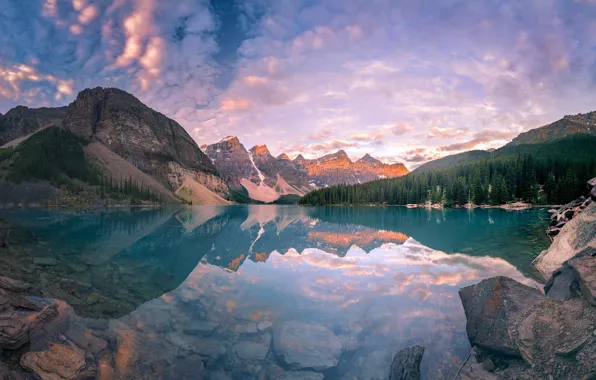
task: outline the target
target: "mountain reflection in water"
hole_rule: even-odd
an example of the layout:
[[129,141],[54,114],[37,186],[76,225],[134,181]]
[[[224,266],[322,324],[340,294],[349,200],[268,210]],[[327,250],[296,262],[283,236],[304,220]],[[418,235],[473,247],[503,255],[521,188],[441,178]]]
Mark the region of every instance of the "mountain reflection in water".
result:
[[[104,366],[118,377],[143,375],[160,378],[158,371],[169,368],[181,356],[201,355],[208,371],[223,371],[233,378],[259,378],[259,373],[277,373],[282,370],[271,340],[272,326],[285,321],[295,320],[328,327],[342,343],[341,359],[334,368],[323,371],[327,379],[385,379],[395,351],[417,343],[427,347],[421,368],[425,379],[451,378],[469,351],[464,315],[457,292],[459,288],[495,275],[505,275],[532,286],[538,286],[529,276],[531,259],[549,244],[543,232],[544,211],[508,212],[500,210],[430,210],[395,208],[309,208],[290,206],[199,207],[77,212],[34,209],[4,210],[2,216],[31,230],[37,241],[1,256],[1,274],[32,283],[40,295],[66,301],[61,305],[66,319],[56,328],[75,341],[83,336],[92,341],[93,354],[105,361]],[[247,358],[238,355],[238,344],[246,341],[265,347],[266,358]],[[40,348],[56,335],[43,331],[32,336],[32,349]],[[102,323],[101,333],[96,333],[98,321]]]

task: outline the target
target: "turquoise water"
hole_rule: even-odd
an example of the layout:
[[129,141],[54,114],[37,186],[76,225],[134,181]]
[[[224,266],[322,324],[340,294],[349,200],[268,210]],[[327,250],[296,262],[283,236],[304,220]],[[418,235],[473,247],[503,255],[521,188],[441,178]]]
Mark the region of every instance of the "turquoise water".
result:
[[367,207],[232,206],[90,211],[81,212],[35,209],[2,210],[0,215],[30,230],[32,243],[4,251],[0,261],[0,274],[33,283],[35,295],[62,300],[61,309],[67,317],[54,327],[33,334],[30,350],[41,350],[47,342],[64,336],[89,351],[100,369],[116,377],[172,378],[171,371],[193,376],[192,359],[202,360],[206,373],[237,379],[282,378],[282,373],[298,366],[300,370],[309,370],[308,357],[302,365],[288,365],[275,338],[284,323],[298,321],[305,334],[294,346],[307,353],[333,340],[341,345],[329,363],[315,369],[329,379],[386,379],[394,352],[415,343],[427,346],[422,365],[423,379],[452,378],[470,350],[465,331],[465,317],[457,293],[459,288],[496,275],[506,275],[533,286],[538,286],[530,261],[550,243],[544,232],[546,210],[511,212],[500,210],[437,210]]

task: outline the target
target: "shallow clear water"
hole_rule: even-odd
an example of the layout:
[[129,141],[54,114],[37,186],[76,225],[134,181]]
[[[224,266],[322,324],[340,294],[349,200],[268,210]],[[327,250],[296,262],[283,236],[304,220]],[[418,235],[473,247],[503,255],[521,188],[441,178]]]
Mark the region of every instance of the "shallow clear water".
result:
[[530,261],[550,243],[544,234],[546,211],[446,210],[364,207],[233,206],[90,211],[81,212],[34,209],[2,210],[0,215],[31,230],[32,243],[5,251],[0,261],[0,274],[33,283],[39,295],[64,301],[61,321],[32,335],[31,350],[41,350],[49,340],[68,338],[91,353],[101,372],[119,377],[178,378],[196,375],[197,367],[192,365],[192,358],[204,361],[207,373],[229,376],[234,379],[273,379],[291,368],[282,358],[283,344],[274,337],[288,321],[299,321],[293,349],[307,354],[302,363],[293,365],[309,369],[308,353],[326,349],[336,339],[342,348],[317,369],[328,379],[386,379],[394,352],[417,343],[427,347],[421,368],[424,379],[452,378],[470,350],[465,331],[465,318],[457,292],[459,288],[496,275],[505,275],[537,287]]

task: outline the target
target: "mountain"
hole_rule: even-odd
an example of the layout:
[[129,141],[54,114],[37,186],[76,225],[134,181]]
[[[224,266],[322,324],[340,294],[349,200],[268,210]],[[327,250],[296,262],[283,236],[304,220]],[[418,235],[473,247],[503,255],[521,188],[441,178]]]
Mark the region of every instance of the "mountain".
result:
[[[94,192],[110,196],[123,191],[132,197],[149,197],[149,193],[159,194],[159,198],[169,202],[180,202],[179,198],[197,204],[227,204],[230,196],[226,182],[221,178],[212,162],[200,149],[184,128],[173,120],[146,106],[134,96],[119,89],[98,87],[80,92],[75,101],[66,107],[31,110],[19,106],[2,117],[2,132],[17,142],[3,155],[12,161],[0,173],[7,194],[19,188],[19,183],[40,180],[50,181],[51,186],[60,187],[68,186],[71,192],[84,193],[87,199]],[[29,140],[33,139],[39,145],[36,149]],[[36,128],[38,132],[30,136],[26,135]],[[65,157],[73,158],[75,162],[66,162]],[[39,167],[46,167],[46,172],[40,171]],[[48,124],[53,126],[42,131]]]
[[550,142],[567,136],[581,134],[596,136],[596,111],[584,114],[566,115],[561,119],[551,124],[522,133],[512,140],[508,145],[512,145],[533,144]]
[[274,202],[279,203],[295,202],[297,196],[303,195],[315,188],[345,183],[353,184],[365,182],[382,178],[390,178],[406,175],[408,171],[403,164],[386,164],[368,155],[353,163],[343,150],[315,159],[305,159],[302,155],[298,155],[293,161],[285,152],[274,158],[266,145],[256,145],[247,151],[235,136],[229,136],[214,144],[206,145],[202,147],[230,188],[237,201],[242,202],[258,201],[268,203]]
[[322,187],[340,184],[350,184],[361,183],[384,178],[390,178],[403,176],[409,172],[405,166],[401,163],[393,164],[385,164],[367,154],[357,161],[353,163],[343,149],[338,152],[326,155],[317,159],[309,160],[304,158],[300,155],[293,162],[300,163],[308,170],[309,180],[311,184],[317,187]]
[[256,146],[247,151],[236,136],[229,136],[214,144],[204,146],[205,153],[211,160],[236,197],[236,200],[244,203],[251,200],[267,203],[275,202],[282,197],[292,195],[298,196],[305,194],[308,190],[307,173],[303,168],[294,164],[287,156],[282,154],[278,157],[273,157],[265,145]]
[[64,117],[66,113],[67,107],[51,108],[30,108],[23,106],[18,106],[6,112],[6,115],[0,115],[0,147],[14,140],[26,136],[38,131],[43,128],[60,122]]

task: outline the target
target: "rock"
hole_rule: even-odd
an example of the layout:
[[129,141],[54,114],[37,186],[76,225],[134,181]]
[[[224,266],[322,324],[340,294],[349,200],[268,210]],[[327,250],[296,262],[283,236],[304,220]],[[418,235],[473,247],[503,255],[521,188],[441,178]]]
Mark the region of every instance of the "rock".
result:
[[596,187],[596,177],[594,178],[593,178],[588,181],[587,182],[588,189],[590,190]]
[[560,268],[564,263],[589,247],[596,248],[596,202],[593,202],[564,226],[554,240],[550,247],[539,255],[533,262],[536,267],[543,275],[547,279],[551,277],[552,273]]
[[265,360],[266,357],[269,351],[269,345],[267,344],[252,342],[248,341],[244,341],[238,343],[234,345],[232,350],[237,354],[239,358],[243,359],[254,360]]
[[184,327],[183,330],[185,333],[193,335],[202,335],[207,336],[211,334],[219,325],[220,323],[201,320],[194,320]]
[[569,260],[568,264],[578,279],[579,287],[581,293],[587,301],[596,306],[596,257],[587,256],[585,257],[580,257]]
[[477,284],[460,289],[459,294],[467,320],[466,330],[471,344],[505,355],[520,356],[519,350],[516,344],[510,327],[520,321],[524,311],[532,307],[536,303],[546,298],[537,290],[529,287],[507,277],[494,277],[482,281]]
[[10,312],[10,316],[5,314],[0,316],[0,348],[5,349],[14,350],[19,348],[29,341],[29,326],[16,316],[14,312]]
[[420,380],[420,365],[424,352],[424,347],[417,345],[400,350],[395,356],[391,365],[390,376],[390,380]]
[[490,358],[489,358],[480,363],[480,364],[484,370],[491,372],[496,368],[493,362]]
[[554,236],[558,235],[561,229],[560,227],[550,227],[548,230],[547,234],[550,236]]
[[56,304],[52,304],[44,308],[38,312],[26,312],[9,309],[0,314],[0,348],[14,350],[19,348],[29,341],[29,335],[30,331],[51,320],[57,315]]
[[341,355],[342,347],[339,341],[332,331],[325,327],[320,325],[304,323],[299,321],[287,321],[275,325],[273,329],[273,343],[275,352],[279,359],[288,366],[293,369],[303,369],[307,368],[317,370],[325,370],[336,366]]
[[20,362],[23,367],[28,369],[44,380],[79,379],[86,366],[85,355],[84,351],[80,349],[73,344],[66,342],[63,344],[51,342],[48,345],[47,350],[38,352],[28,352],[23,355]]
[[[559,301],[547,300],[534,306],[531,313],[520,323],[511,327],[519,332],[516,341],[521,357],[535,371],[557,375],[552,369],[566,365],[570,357],[580,358],[585,354],[593,354],[596,349],[596,341],[592,339],[593,321],[596,317],[596,310],[581,299],[571,299],[563,302]],[[563,376],[559,375],[558,378],[580,378],[592,369],[588,367],[579,365],[570,367],[568,371],[574,371]]]
[[478,363],[476,356],[473,353],[465,364],[460,373],[459,380],[499,380],[496,376],[484,369],[482,365]]
[[592,189],[590,193],[590,198],[593,200],[591,201],[596,201],[596,187],[592,188]]
[[560,300],[565,300],[571,298],[578,286],[578,282],[576,274],[573,271],[568,265],[565,265],[556,271],[555,271],[544,287],[545,294],[548,298]]
[[226,352],[224,345],[215,339],[201,338],[189,335],[179,332],[171,332],[165,336],[167,341],[176,346],[186,351],[193,352],[200,355],[210,357],[216,359],[218,358]]
[[276,380],[324,380],[324,374],[308,371],[292,371],[290,372],[285,372],[277,377],[276,376]]
[[195,355],[192,355],[181,358],[176,358],[169,367],[162,372],[159,377],[160,379],[169,380],[201,380],[205,378],[205,372],[203,363],[200,357]]
[[27,283],[11,279],[6,277],[0,276],[0,288],[14,292],[25,292],[31,288],[31,285]]
[[97,337],[93,334],[93,330],[81,330],[78,329],[74,330],[68,330],[65,334],[69,339],[79,347],[87,351],[94,353],[98,353],[103,350],[107,347],[107,343],[104,339]]

